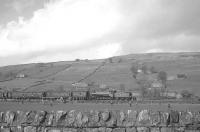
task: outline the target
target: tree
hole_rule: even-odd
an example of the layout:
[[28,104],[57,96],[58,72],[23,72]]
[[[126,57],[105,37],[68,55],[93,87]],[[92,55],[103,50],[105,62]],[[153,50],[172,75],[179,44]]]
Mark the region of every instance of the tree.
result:
[[146,65],[142,65],[141,69],[143,72],[143,73],[147,74],[148,69]]
[[165,88],[166,88],[167,74],[165,71],[160,71],[158,74],[158,80],[159,78],[162,82]]
[[109,63],[113,63],[113,58],[109,58],[108,61],[109,59]]
[[133,75],[136,77],[136,75],[138,71],[137,67],[134,65],[132,65],[130,69]]
[[122,84],[120,84],[120,89],[121,91],[125,91],[125,84],[120,83]]
[[150,69],[151,73],[157,73],[157,71],[153,65]]
[[186,90],[183,90],[181,93],[182,97],[188,99],[192,97],[193,95],[190,91]]

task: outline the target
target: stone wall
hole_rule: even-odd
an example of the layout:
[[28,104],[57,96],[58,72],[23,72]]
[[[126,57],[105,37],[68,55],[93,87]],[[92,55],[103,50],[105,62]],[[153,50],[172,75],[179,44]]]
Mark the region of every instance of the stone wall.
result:
[[86,111],[82,111],[72,110],[70,111],[12,111],[8,111],[0,112],[0,123],[1,127],[0,132],[83,132],[81,131],[88,132],[200,132],[200,112],[180,111],[174,111],[172,110],[168,112],[152,111],[148,110],[136,111],[132,110],[122,111],[110,111],[106,110],[100,111],[96,110]]

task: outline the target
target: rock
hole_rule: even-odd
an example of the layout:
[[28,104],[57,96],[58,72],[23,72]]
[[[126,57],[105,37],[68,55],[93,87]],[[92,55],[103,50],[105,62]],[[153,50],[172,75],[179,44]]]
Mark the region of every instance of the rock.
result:
[[171,124],[178,123],[179,123],[179,112],[177,111],[171,110],[170,113],[170,117],[169,115],[170,121]]
[[160,131],[161,132],[173,132],[171,128],[167,127],[162,127]]
[[83,126],[82,125],[82,119],[83,117],[82,112],[79,112],[76,117],[76,125],[79,127]]
[[25,113],[22,111],[17,111],[16,114],[16,124],[18,125],[22,123],[23,123],[25,116],[24,118]]
[[151,125],[156,126],[160,124],[161,123],[160,112],[156,111],[157,112],[153,111],[150,111],[150,115]]
[[126,127],[130,127],[135,125],[137,120],[137,111],[129,110],[127,112],[127,116],[125,124]]
[[114,128],[112,132],[126,132],[126,129],[124,128]]
[[160,132],[160,129],[155,127],[152,127],[151,130],[151,132]]
[[5,121],[7,124],[8,125],[12,125],[15,118],[15,113],[10,111],[7,111],[5,117]]
[[100,127],[99,129],[98,127],[98,132],[106,132],[106,128],[104,127]]
[[11,132],[11,129],[10,128],[6,128],[2,127],[0,130],[0,132]]
[[200,112],[195,112],[194,115],[194,123],[196,124],[200,124]]
[[141,125],[146,125],[150,124],[150,118],[149,111],[147,110],[143,110],[139,113],[138,118],[138,124]]
[[42,125],[45,121],[47,113],[46,111],[41,111],[37,113],[35,117],[35,124],[38,125]]
[[69,128],[64,128],[62,132],[77,132],[77,129]]
[[48,132],[48,128],[44,127],[40,126],[42,127],[37,127],[37,132]]
[[48,132],[61,132],[61,130],[59,129],[52,129],[48,130]]
[[20,126],[16,126],[18,127],[11,127],[11,132],[23,132],[23,128]]
[[150,132],[149,128],[145,127],[137,127],[137,132]]
[[126,117],[126,114],[122,111],[120,111],[120,122],[121,122],[125,121]]
[[36,132],[36,127],[28,126],[26,127],[24,127],[24,132]]
[[106,127],[116,127],[117,125],[117,112],[116,111],[112,111],[111,113],[110,111],[110,117],[109,121],[106,122]]
[[56,123],[60,120],[64,112],[65,111],[57,111],[56,114]]
[[110,112],[107,110],[106,110],[102,112],[101,115],[103,121],[105,122],[109,120],[110,118]]
[[28,124],[32,124],[33,123],[35,119],[36,111],[28,111],[30,112],[26,112],[26,114],[24,116],[22,123],[25,124],[23,123]]
[[161,125],[166,126],[168,126],[170,123],[169,117],[169,113],[165,112],[160,112],[160,115]]
[[137,132],[136,128],[134,127],[130,128],[126,128],[126,132]]
[[5,113],[4,112],[0,112],[0,122],[3,123],[4,121],[4,115]]
[[65,120],[67,112],[63,111],[57,111],[56,114],[56,124],[59,125],[64,125],[65,124]]
[[48,126],[53,125],[54,113],[52,112],[48,114],[47,123]]
[[74,110],[72,110],[68,112],[67,121],[67,122],[69,126],[73,126],[75,122],[76,118],[76,114],[75,116],[76,112],[75,114],[76,111]]
[[179,112],[180,120],[179,118],[179,123],[182,125],[188,125],[193,123],[193,113],[191,112],[186,111],[188,112],[184,111],[181,111],[183,112]]
[[94,112],[92,109],[88,115],[89,117],[89,124],[88,125],[92,127],[96,127],[99,126],[100,116],[99,117],[100,113],[100,112],[95,110]]

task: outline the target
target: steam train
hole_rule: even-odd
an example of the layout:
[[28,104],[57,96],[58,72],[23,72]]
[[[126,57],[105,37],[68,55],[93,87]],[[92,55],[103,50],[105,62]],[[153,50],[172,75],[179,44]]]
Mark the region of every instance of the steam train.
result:
[[73,91],[57,92],[53,91],[35,92],[12,92],[8,91],[0,92],[0,99],[3,100],[9,100],[7,99],[16,100],[50,100],[54,101],[55,100],[62,99],[63,101],[67,101],[67,100],[71,101],[76,100],[121,100],[125,101],[136,100],[136,97],[132,95],[132,93],[131,92],[113,91],[92,91],[92,92],[88,90],[84,91],[85,90],[81,91],[80,90],[78,91]]

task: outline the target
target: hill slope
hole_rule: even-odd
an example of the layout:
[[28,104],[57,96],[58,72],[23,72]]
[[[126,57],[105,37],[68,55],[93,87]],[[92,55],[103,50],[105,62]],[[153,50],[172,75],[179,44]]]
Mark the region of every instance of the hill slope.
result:
[[[166,71],[169,76],[173,76],[177,74],[186,74],[187,78],[183,80],[177,80],[167,81],[167,89],[175,91],[181,91],[187,89],[191,91],[196,94],[200,94],[200,53],[154,53],[149,54],[134,54],[122,56],[113,57],[111,62],[109,59],[101,60],[89,60],[73,61],[59,62],[45,63],[29,64],[12,66],[0,67],[0,90],[7,90],[30,91],[58,90],[62,91],[72,87],[72,83],[79,82],[79,81],[83,82],[88,83],[94,82],[98,84],[104,84],[114,88],[119,89],[121,84],[124,84],[125,88],[130,90],[139,89],[140,87],[132,76],[130,69],[133,63],[143,63],[148,66],[153,66],[159,71]],[[25,78],[15,77],[20,74],[27,76]]]

